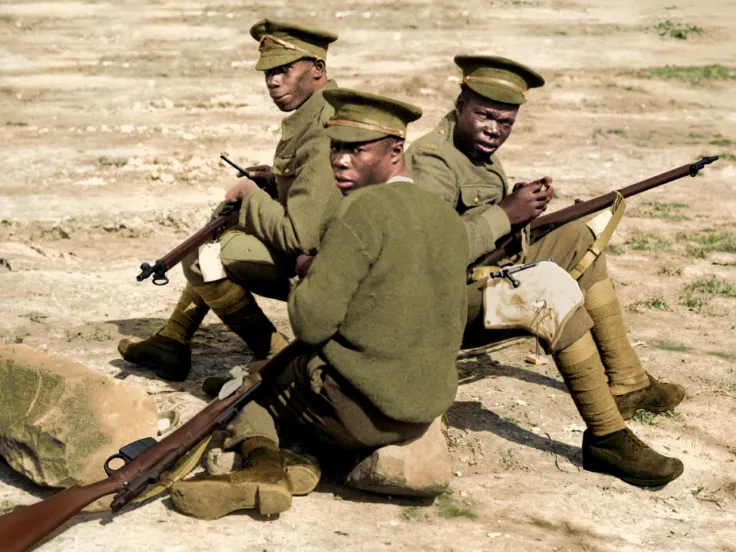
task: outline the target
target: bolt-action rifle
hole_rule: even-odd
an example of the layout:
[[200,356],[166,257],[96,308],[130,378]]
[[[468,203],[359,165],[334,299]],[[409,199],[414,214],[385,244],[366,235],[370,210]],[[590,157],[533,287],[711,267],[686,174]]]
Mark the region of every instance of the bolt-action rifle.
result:
[[[208,241],[216,240],[225,230],[238,224],[241,201],[225,204],[215,217],[200,230],[191,236],[153,264],[145,263],[140,265],[141,273],[135,278],[140,282],[153,275],[152,282],[156,285],[166,285],[169,280],[165,273],[183,260],[189,253]],[[262,180],[253,178],[246,169],[241,167],[229,159],[226,154],[222,154],[220,158],[237,170],[244,177],[253,179],[263,190],[268,185]]]
[[[717,160],[719,156],[704,157],[699,161],[679,167],[613,192],[585,201],[579,202],[550,214],[538,217],[530,223],[530,242],[534,243],[554,230],[568,223],[609,207],[614,203],[619,194],[625,198],[632,196],[687,176],[695,177],[705,166]],[[470,282],[473,269],[484,266],[493,266],[503,259],[510,257],[521,252],[523,244],[516,234],[511,233],[497,241],[497,248],[481,256],[468,267],[468,278]]]
[[[15,510],[0,517],[0,548],[4,552],[24,552],[93,502],[105,496],[115,494],[111,507],[112,512],[117,512],[145,491],[148,486],[156,483],[161,475],[174,467],[176,463],[214,430],[225,426],[253,397],[262,384],[268,385],[284,366],[309,350],[309,346],[299,341],[294,341],[278,354],[264,364],[256,371],[252,371],[234,383],[243,382],[229,395],[224,387],[219,398],[212,401],[201,411],[182,426],[158,442],[152,438],[145,438],[125,446],[116,454],[107,459],[104,466],[108,477],[98,482],[83,486],[75,485],[43,501]],[[110,465],[113,460],[123,461],[123,465],[115,470]]]

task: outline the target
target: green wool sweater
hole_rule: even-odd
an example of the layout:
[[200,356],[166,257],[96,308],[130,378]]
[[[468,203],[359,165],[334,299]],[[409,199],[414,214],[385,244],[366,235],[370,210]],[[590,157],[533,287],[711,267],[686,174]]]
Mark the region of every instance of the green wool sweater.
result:
[[296,287],[290,296],[288,306],[291,324],[297,339],[319,347],[326,361],[359,390],[385,415],[399,421],[422,423],[432,421],[453,403],[457,386],[456,359],[466,321],[466,269],[468,242],[465,228],[454,210],[434,194],[422,190],[410,182],[394,181],[357,190],[343,199],[325,225],[319,251],[307,276]]

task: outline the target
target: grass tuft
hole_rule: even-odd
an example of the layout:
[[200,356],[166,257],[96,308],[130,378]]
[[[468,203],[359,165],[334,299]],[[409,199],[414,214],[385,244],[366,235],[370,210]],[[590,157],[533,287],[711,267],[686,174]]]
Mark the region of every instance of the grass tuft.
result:
[[628,306],[628,310],[638,312],[641,308],[652,309],[667,311],[671,311],[671,309],[666,303],[664,299],[660,297],[650,298],[634,302]]
[[708,279],[702,279],[686,286],[680,299],[682,304],[688,308],[700,312],[709,302],[712,297],[717,296],[736,298],[736,286],[724,280],[713,277]]
[[682,275],[682,268],[675,268],[677,269],[666,267],[661,267],[659,271],[658,270],[658,275],[669,277],[680,276]]
[[652,345],[659,349],[668,351],[677,352],[685,352],[689,351],[689,347],[682,345],[674,344],[667,342],[657,342]]
[[625,243],[631,246],[632,250],[647,251],[656,251],[668,249],[670,245],[669,242],[660,239],[652,235],[645,233],[639,233],[634,236]]
[[440,497],[435,501],[435,505],[438,509],[438,514],[440,517],[453,518],[463,517],[469,519],[476,519],[477,515],[465,504],[455,501],[450,495],[446,494]]
[[677,241],[689,242],[685,252],[689,256],[697,258],[704,258],[708,253],[715,252],[719,252],[736,253],[736,235],[726,232],[717,232],[710,229],[706,229],[695,235],[691,235],[684,233],[678,233],[676,237]]
[[736,80],[736,70],[717,64],[715,65],[679,67],[681,66],[669,66],[658,68],[653,68],[644,70],[638,73],[638,76],[645,78],[651,78],[674,79],[693,85],[698,85],[706,81],[713,81]]
[[667,19],[666,21],[658,23],[655,28],[660,37],[668,36],[672,38],[683,40],[687,40],[689,36],[695,34],[700,35],[704,33],[704,29],[694,25],[690,25],[690,26],[679,23],[675,23]]

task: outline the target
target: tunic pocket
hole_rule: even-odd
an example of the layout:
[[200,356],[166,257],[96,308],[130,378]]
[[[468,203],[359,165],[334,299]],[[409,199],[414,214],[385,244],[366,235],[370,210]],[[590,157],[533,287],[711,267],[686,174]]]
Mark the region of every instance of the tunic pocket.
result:
[[478,185],[474,184],[460,187],[460,203],[463,207],[463,212],[479,206],[497,204],[503,197],[503,193],[499,187],[487,184]]

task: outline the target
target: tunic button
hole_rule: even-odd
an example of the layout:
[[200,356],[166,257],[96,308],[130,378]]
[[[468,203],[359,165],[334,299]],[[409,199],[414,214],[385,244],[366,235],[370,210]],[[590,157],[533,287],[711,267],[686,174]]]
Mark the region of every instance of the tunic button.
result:
[[289,168],[286,168],[284,172],[286,173],[284,174],[289,174],[290,170]]
[[439,134],[443,135],[445,132],[444,130],[439,130]]
[[474,200],[474,201],[476,205],[480,203],[480,200],[478,196],[476,196]]

